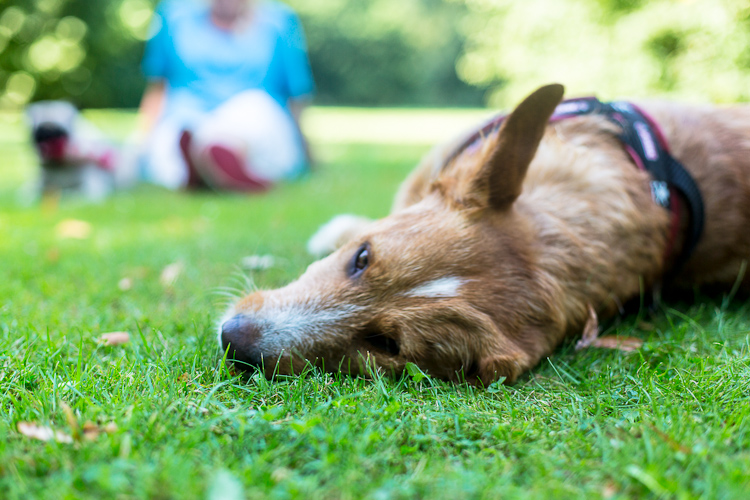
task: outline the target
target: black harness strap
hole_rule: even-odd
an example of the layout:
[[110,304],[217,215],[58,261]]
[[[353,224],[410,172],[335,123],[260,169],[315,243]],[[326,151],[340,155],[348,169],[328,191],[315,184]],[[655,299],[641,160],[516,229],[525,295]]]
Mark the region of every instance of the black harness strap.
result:
[[702,235],[705,218],[704,206],[700,190],[692,177],[680,162],[669,153],[667,145],[656,129],[656,125],[638,108],[627,102],[614,102],[603,105],[605,116],[623,128],[619,139],[626,145],[633,149],[643,163],[644,167],[652,176],[651,186],[652,196],[656,204],[674,211],[673,204],[679,201],[674,200],[671,192],[672,188],[682,195],[690,213],[689,227],[682,250],[674,265],[673,271],[679,270],[688,260]]
[[[700,190],[690,174],[669,152],[668,147],[656,124],[638,108],[630,103],[621,101],[604,103],[593,97],[587,97],[566,100],[559,104],[549,122],[555,122],[563,119],[592,114],[600,114],[619,126],[622,131],[618,136],[635,163],[651,174],[651,194],[655,203],[675,213],[678,209],[673,193],[678,192],[685,200],[690,213],[689,227],[682,250],[674,264],[671,274],[679,270],[688,260],[698,243],[703,231],[705,218],[704,206]],[[463,152],[479,143],[481,139],[495,132],[499,129],[507,115],[501,115],[494,118],[471,135],[445,159],[442,165],[442,169]]]

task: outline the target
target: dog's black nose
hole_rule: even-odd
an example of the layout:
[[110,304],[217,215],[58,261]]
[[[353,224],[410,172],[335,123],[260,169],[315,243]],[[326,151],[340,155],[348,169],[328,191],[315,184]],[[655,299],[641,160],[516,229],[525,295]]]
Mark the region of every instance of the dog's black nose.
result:
[[227,353],[227,359],[233,361],[238,368],[246,370],[261,366],[263,361],[262,355],[258,348],[258,343],[261,337],[261,330],[259,326],[253,323],[253,320],[243,315],[236,315],[222,324],[221,338],[223,350]]
[[42,122],[35,127],[32,133],[35,142],[39,143],[54,139],[67,138],[68,136],[68,131],[60,124],[52,122]]

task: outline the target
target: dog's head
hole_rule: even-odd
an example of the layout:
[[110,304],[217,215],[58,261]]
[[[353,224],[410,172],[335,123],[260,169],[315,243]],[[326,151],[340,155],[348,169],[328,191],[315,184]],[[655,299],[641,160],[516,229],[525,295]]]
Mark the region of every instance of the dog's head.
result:
[[478,150],[457,157],[429,188],[429,193],[419,202],[376,223],[331,255],[311,265],[298,280],[278,290],[255,292],[233,305],[221,326],[220,340],[229,357],[238,367],[264,367],[266,374],[299,372],[307,361],[329,370],[363,374],[368,365],[399,374],[410,361],[437,378],[490,382],[502,376],[511,382],[551,347],[548,331],[557,318],[552,317],[551,289],[534,266],[533,236],[526,218],[514,203],[521,192],[522,181],[542,137],[549,118],[562,97],[563,87],[552,84],[533,93],[506,119],[498,133],[486,139]]
[[75,120],[79,112],[72,104],[62,101],[41,101],[31,105],[26,109],[26,114],[31,130],[32,140],[42,161],[47,168],[54,168],[62,165],[65,161],[66,151]]

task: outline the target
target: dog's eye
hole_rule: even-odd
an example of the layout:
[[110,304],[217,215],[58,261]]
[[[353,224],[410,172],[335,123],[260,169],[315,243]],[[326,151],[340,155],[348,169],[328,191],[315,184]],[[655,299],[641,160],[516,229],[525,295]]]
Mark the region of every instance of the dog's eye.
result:
[[364,249],[360,250],[355,260],[355,266],[354,266],[356,270],[364,270],[368,266],[369,262],[369,253],[367,248],[362,248]]
[[349,269],[349,275],[353,277],[357,276],[363,272],[369,265],[370,261],[370,253],[368,244],[364,244],[359,248],[355,254],[353,259],[350,264]]

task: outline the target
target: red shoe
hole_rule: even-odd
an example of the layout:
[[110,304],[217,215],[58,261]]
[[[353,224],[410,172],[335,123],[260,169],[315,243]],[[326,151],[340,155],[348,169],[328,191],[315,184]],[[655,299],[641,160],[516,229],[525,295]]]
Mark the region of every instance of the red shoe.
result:
[[233,191],[256,192],[263,192],[268,190],[271,186],[270,182],[254,176],[246,172],[242,161],[236,153],[227,147],[219,145],[213,145],[208,147],[207,154],[212,172],[205,172],[204,179],[213,187],[217,189]]
[[190,153],[190,149],[192,142],[192,133],[185,129],[180,136],[179,145],[182,155],[188,169],[188,177],[186,187],[188,189],[200,189],[208,187],[205,181],[201,177],[196,169]]

